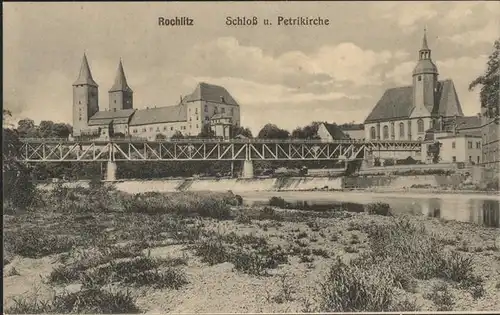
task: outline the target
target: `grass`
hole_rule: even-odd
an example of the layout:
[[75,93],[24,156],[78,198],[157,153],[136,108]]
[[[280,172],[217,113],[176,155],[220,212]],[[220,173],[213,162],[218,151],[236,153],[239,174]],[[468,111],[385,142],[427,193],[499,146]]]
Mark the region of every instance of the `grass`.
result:
[[[420,294],[432,300],[437,309],[453,310],[455,298],[449,289],[427,292],[429,287],[421,283],[440,281],[447,282],[457,296],[464,293],[478,299],[486,295],[485,281],[474,272],[475,257],[496,249],[484,246],[482,254],[473,251],[472,240],[467,240],[467,252],[459,251],[462,238],[438,237],[413,220],[392,216],[390,207],[383,202],[364,206],[356,204],[338,204],[334,208],[284,204],[284,200],[275,197],[272,207],[234,208],[243,201],[233,194],[155,193],[128,195],[102,185],[88,189],[60,189],[43,197],[47,207],[9,218],[6,224],[4,266],[12,260],[14,255],[36,258],[52,255],[58,264],[46,278],[46,283],[53,286],[65,286],[72,283],[82,283],[82,289],[77,292],[60,294],[46,302],[30,298],[18,298],[8,310],[13,313],[78,312],[84,313],[139,312],[132,294],[106,291],[108,287],[138,289],[175,290],[181,288],[191,280],[181,267],[188,264],[187,258],[158,258],[144,253],[148,248],[181,245],[209,266],[228,262],[234,266],[234,272],[251,276],[271,276],[279,272],[281,265],[299,262],[301,269],[310,270],[329,263],[329,272],[322,280],[316,305],[307,304],[304,308],[321,312],[382,311],[414,311],[420,308],[410,297]],[[283,303],[306,299],[304,292],[295,289],[291,276],[278,273],[276,286],[279,290],[268,296],[270,303]],[[306,210],[292,210],[295,206]],[[14,262],[9,266],[15,270]],[[24,277],[24,269],[19,269]]]
[[86,288],[77,292],[71,293],[65,293],[57,295],[52,299],[48,301],[39,300],[36,296],[29,297],[25,297],[14,299],[14,305],[4,310],[6,313],[15,314],[25,314],[62,313],[107,314],[141,313],[140,309],[135,305],[134,298],[127,292],[111,292],[96,288]]

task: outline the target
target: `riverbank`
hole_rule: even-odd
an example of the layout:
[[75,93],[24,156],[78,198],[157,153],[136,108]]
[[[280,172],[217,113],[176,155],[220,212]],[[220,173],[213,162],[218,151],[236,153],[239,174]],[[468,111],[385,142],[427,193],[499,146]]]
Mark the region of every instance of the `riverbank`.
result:
[[[499,230],[475,225],[420,216],[388,216],[384,204],[353,205],[349,207],[315,211],[284,210],[270,207],[241,205],[241,199],[231,194],[186,192],[165,194],[149,193],[134,197],[115,190],[100,187],[92,189],[66,189],[43,196],[45,205],[32,212],[5,216],[4,307],[9,311],[68,313],[76,300],[80,301],[78,312],[144,312],[148,313],[243,312],[380,311],[415,311],[457,310],[494,311],[500,298],[500,244],[495,242]],[[359,294],[358,298],[348,298],[354,287]],[[35,299],[50,302],[34,304]],[[14,296],[25,304],[14,303]]]

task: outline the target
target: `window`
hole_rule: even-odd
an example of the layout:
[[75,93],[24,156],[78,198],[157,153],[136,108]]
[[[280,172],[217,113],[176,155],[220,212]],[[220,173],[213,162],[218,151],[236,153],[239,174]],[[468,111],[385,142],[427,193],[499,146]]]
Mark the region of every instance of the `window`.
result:
[[453,156],[452,159],[453,162],[456,162],[456,156]]
[[472,149],[473,145],[472,146],[472,141],[468,141],[468,148],[471,149]]
[[116,100],[114,100],[115,105],[116,104]]
[[204,107],[204,111],[207,112],[208,112],[208,105],[205,104]]
[[207,116],[205,116],[205,120],[208,121],[209,121],[209,117]]
[[402,121],[399,125],[399,137],[402,139],[404,136],[404,124]]
[[221,108],[221,113],[224,114],[225,112],[225,108]]
[[134,128],[133,131],[133,133],[137,133],[137,129]]
[[394,122],[391,122],[391,139],[394,139],[395,137],[395,126]]
[[196,107],[195,110],[195,114],[198,114],[198,111]]
[[389,137],[389,129],[387,125],[386,124],[383,128],[383,139],[388,139]]
[[472,162],[472,156],[469,156],[469,162]]
[[200,117],[196,116],[196,120],[199,120],[199,118]]
[[452,149],[455,149],[456,148],[456,144],[454,140],[452,143]]
[[156,131],[158,131],[159,133],[160,129],[159,126],[158,128],[157,126]]
[[81,115],[79,118],[80,122],[82,119]]
[[148,130],[145,128],[143,128],[142,131],[145,132]]
[[477,164],[481,163],[480,162],[480,158],[481,157],[477,156]]
[[217,114],[218,113],[218,109],[216,106],[214,109],[214,114]]
[[153,127],[150,127],[149,131],[152,132],[153,131]]
[[425,132],[424,131],[424,123],[422,119],[418,119],[417,124],[417,129],[419,133]]
[[476,142],[476,149],[480,149],[481,143],[480,142]]
[[192,121],[192,118],[190,117],[189,121]]
[[422,76],[419,75],[418,77],[418,81],[422,81]]
[[173,131],[173,127],[171,127],[170,130]]
[[375,127],[371,127],[370,130],[370,138],[372,139],[376,139],[376,131]]
[[164,125],[163,130],[166,131],[167,129],[166,125],[165,127]]
[[81,101],[79,101],[79,104],[81,104]]
[[191,108],[189,108],[189,112],[191,112]]
[[198,126],[200,125],[196,124],[196,128],[200,127]]

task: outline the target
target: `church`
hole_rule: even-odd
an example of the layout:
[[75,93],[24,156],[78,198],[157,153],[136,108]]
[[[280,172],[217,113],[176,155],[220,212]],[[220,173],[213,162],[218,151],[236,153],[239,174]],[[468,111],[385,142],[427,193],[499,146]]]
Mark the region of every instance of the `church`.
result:
[[240,126],[240,106],[232,96],[224,87],[203,82],[198,83],[193,92],[187,96],[181,97],[179,103],[173,106],[151,107],[140,109],[134,108],[133,91],[128,84],[122,62],[119,63],[114,83],[108,92],[109,98],[108,108],[104,110],[99,110],[98,93],[98,84],[93,79],[86,55],[84,54],[78,78],[73,85],[73,137],[99,138],[104,139],[117,135],[153,141],[159,138],[171,138],[175,133],[180,133],[185,136],[196,136],[202,131],[204,125],[209,125],[216,135],[228,139],[230,126]]
[[[422,45],[418,53],[418,60],[412,74],[412,85],[389,88],[382,96],[364,122],[365,140],[394,140],[433,141],[439,140],[443,145],[442,162],[470,162],[479,163],[481,159],[480,146],[481,137],[480,132],[481,120],[479,116],[465,117],[452,79],[439,80],[437,67],[433,61],[431,51],[428,44],[425,30]],[[409,153],[387,153],[383,158],[406,158]],[[420,159],[425,160],[425,152],[420,152]],[[464,145],[460,145],[463,141]]]

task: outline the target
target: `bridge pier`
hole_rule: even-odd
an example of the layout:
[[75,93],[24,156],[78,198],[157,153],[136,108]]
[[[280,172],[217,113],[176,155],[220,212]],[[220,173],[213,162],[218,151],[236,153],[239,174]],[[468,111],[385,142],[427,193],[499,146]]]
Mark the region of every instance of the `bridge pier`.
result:
[[242,178],[246,178],[247,179],[252,178],[254,177],[253,162],[252,160],[245,160],[243,163]]
[[107,164],[106,175],[105,180],[108,181],[114,181],[116,180],[117,166],[116,162],[112,161],[108,161]]

